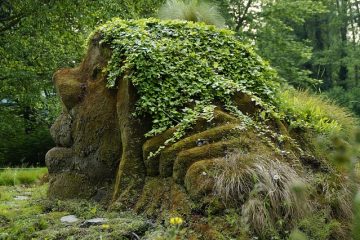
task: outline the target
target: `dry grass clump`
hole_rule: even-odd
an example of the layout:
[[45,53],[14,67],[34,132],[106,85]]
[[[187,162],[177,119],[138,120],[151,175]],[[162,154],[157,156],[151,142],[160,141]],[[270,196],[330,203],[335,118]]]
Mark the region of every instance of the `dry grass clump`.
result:
[[218,167],[215,176],[215,182],[214,187],[215,193],[223,199],[225,204],[242,203],[247,199],[248,195],[252,190],[254,186],[254,180],[252,177],[253,169],[249,167],[253,160],[249,154],[233,154],[223,159],[219,160]]
[[353,201],[352,197],[353,197],[352,193],[349,188],[343,185],[341,185],[341,190],[336,192],[335,194],[336,196],[336,205],[337,215],[340,217],[347,219],[352,219],[353,217]]
[[179,0],[168,0],[162,7],[159,12],[159,18],[164,19],[177,19],[190,21],[197,22],[203,22],[210,25],[214,25],[218,27],[225,27],[225,20],[221,15],[216,5],[197,0],[189,0],[185,1]]
[[331,177],[321,173],[317,173],[311,180],[314,187],[314,194],[320,195],[323,199],[323,204],[331,208],[331,215],[339,219],[343,219],[348,220],[353,218],[353,193],[351,189],[351,184],[357,184],[349,182],[347,179],[340,177]]
[[310,204],[307,198],[306,181],[297,174],[294,169],[287,164],[275,159],[271,159],[264,157],[254,157],[250,154],[234,153],[219,163],[219,168],[215,176],[215,181],[214,190],[217,195],[222,198],[226,205],[230,205],[241,206],[242,211],[242,215],[253,231],[260,235],[266,234],[273,229],[280,220],[290,227],[305,215],[310,209]]

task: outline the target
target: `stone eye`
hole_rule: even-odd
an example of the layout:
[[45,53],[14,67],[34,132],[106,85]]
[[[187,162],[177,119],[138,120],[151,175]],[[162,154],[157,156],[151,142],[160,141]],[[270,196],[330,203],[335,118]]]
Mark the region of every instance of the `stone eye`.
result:
[[92,75],[91,76],[92,80],[96,80],[101,73],[102,69],[98,66],[94,67],[94,68],[92,72]]

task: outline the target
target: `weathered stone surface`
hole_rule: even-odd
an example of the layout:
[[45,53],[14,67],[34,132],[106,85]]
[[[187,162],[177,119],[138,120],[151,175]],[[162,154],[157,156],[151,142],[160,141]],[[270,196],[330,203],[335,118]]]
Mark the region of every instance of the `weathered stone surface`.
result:
[[76,198],[88,198],[95,194],[96,190],[96,185],[91,184],[92,181],[84,174],[77,173],[76,171],[66,171],[60,173],[54,174],[50,174],[51,177],[49,182],[50,186],[48,192],[51,198],[67,199]]
[[[122,151],[121,136],[116,108],[117,101],[116,92],[109,90],[105,85],[105,77],[96,70],[105,66],[107,62],[107,50],[94,45],[89,51],[80,67],[73,69],[65,69],[57,71],[54,75],[54,82],[63,103],[63,112],[51,128],[51,133],[58,147],[50,150],[46,156],[46,163],[49,169],[50,179],[49,196],[59,198],[75,198],[80,196],[87,198],[95,196],[99,189],[106,188],[107,194],[101,193],[104,198],[108,198],[112,195],[111,184],[115,178]],[[93,72],[98,73],[93,76]]]
[[64,112],[57,118],[55,122],[52,126],[50,130],[50,133],[55,143],[59,146],[65,147],[69,147],[72,145],[73,141],[71,135],[71,126],[72,122],[71,117],[70,115]]
[[45,160],[50,174],[57,173],[65,171],[69,171],[74,168],[73,167],[73,161],[74,153],[72,149],[70,148],[55,147],[46,153]]

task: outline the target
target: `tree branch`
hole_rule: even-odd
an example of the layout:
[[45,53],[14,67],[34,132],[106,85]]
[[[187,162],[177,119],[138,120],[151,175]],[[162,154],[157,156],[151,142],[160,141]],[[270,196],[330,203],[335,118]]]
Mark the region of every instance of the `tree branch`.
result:
[[235,29],[237,31],[239,31],[241,26],[243,25],[243,23],[247,16],[249,10],[253,2],[253,0],[249,0],[246,5],[243,12],[237,20],[237,25]]

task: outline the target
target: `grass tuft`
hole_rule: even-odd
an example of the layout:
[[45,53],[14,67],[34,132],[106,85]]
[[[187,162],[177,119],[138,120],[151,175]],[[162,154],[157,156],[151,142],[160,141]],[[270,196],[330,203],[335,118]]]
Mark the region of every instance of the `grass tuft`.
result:
[[221,15],[216,5],[201,1],[197,0],[191,0],[185,1],[177,0],[168,0],[158,12],[159,18],[164,19],[177,19],[190,21],[195,22],[203,22],[210,25],[214,25],[221,28],[225,26],[225,19]]
[[350,111],[337,105],[323,96],[311,94],[307,91],[299,91],[292,89],[289,89],[279,92],[279,110],[287,116],[291,118],[290,122],[293,127],[310,127],[321,133],[325,133],[331,135],[337,135],[341,134],[342,136],[347,138],[353,135],[355,131],[359,126],[359,122]]
[[264,157],[259,157],[255,158],[249,154],[235,153],[219,163],[219,170],[215,175],[215,181],[214,190],[217,195],[224,200],[225,205],[230,205],[241,206],[242,210],[242,215],[253,231],[260,235],[268,233],[275,228],[279,221],[283,221],[289,226],[295,224],[299,219],[303,218],[310,209],[310,204],[307,197],[307,190],[306,181],[295,172],[293,168],[277,160]]

